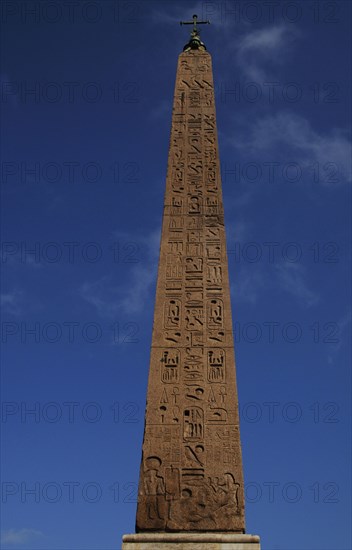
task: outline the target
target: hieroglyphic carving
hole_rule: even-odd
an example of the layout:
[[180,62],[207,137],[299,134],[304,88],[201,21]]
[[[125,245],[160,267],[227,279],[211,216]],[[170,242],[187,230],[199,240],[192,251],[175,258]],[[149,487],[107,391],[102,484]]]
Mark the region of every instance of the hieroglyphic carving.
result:
[[226,333],[224,330],[220,330],[214,329],[216,330],[208,329],[207,334],[210,344],[214,345],[215,344],[225,344],[226,342]]
[[207,197],[206,200],[205,212],[207,216],[216,215],[220,212],[219,211],[218,201],[217,197]]
[[183,192],[185,188],[185,163],[182,161],[177,160],[173,166],[172,169],[172,174],[171,178],[172,184],[172,191],[177,194],[179,194]]
[[169,328],[176,329],[180,328],[181,318],[181,300],[174,298],[165,301],[164,312],[164,327],[168,329]]
[[206,239],[213,241],[220,242],[221,233],[220,232],[220,228],[218,227],[206,227],[205,234]]
[[172,198],[170,210],[170,214],[174,216],[181,216],[183,213],[183,199],[177,196],[172,196]]
[[186,274],[199,274],[203,272],[203,258],[199,257],[186,257],[185,262],[185,270]]
[[182,255],[183,249],[183,241],[181,240],[170,240],[168,243],[168,252],[171,254],[175,254]]
[[180,75],[186,73],[192,73],[192,70],[193,66],[189,63],[187,59],[183,57],[180,61],[179,68],[178,70]]
[[208,265],[207,268],[207,283],[210,288],[212,287],[216,287],[216,288],[222,285],[222,267],[219,265]]
[[202,408],[194,406],[185,409],[183,414],[184,424],[183,436],[185,441],[202,441],[204,434],[204,413]]
[[188,382],[195,382],[199,381],[204,380],[204,370],[203,349],[199,346],[192,347],[186,348],[185,353],[183,368],[183,379],[186,386]]
[[186,288],[185,295],[185,300],[186,298],[185,304],[188,306],[200,307],[202,306],[204,293],[203,294],[202,290],[196,289],[190,289]]
[[[197,176],[193,174],[187,178],[188,188],[189,195],[194,197],[196,196],[199,197],[202,197],[203,193],[203,176]],[[202,199],[200,199],[199,202],[199,211],[194,213],[199,215],[203,213],[203,208]]]
[[186,244],[186,254],[192,256],[202,256],[203,254],[203,247],[202,243],[193,242],[189,242],[187,243]]
[[216,298],[208,300],[207,305],[207,325],[210,329],[215,328],[222,328],[223,326],[224,319],[223,304],[222,300]]
[[244,531],[243,485],[234,364],[233,342],[226,263],[226,251],[211,60],[208,52],[191,50],[180,55],[175,91],[164,209],[164,218],[158,278],[146,418],[137,513],[137,530],[172,531]]
[[171,349],[163,351],[161,359],[161,366],[162,364],[161,373],[161,381],[168,384],[175,383],[179,381],[180,358],[180,354],[179,350]]
[[194,444],[190,443],[184,446],[185,452],[186,464],[189,465],[195,466],[199,469],[199,466],[203,468],[205,464],[205,458],[204,454],[205,450],[204,445],[198,443]]
[[165,342],[169,344],[170,345],[174,344],[176,345],[180,343],[181,341],[182,336],[181,331],[177,330],[165,330],[164,332],[164,336]]
[[203,170],[203,161],[200,157],[199,159],[196,153],[189,153],[188,155],[187,168],[187,173],[188,177],[193,177],[202,176]]
[[196,346],[203,347],[204,345],[204,335],[202,331],[193,331],[186,334],[186,344],[192,347],[198,347]]
[[208,409],[207,415],[207,419],[206,417],[207,422],[212,423],[218,422],[222,423],[226,422],[227,418],[227,413],[226,409],[222,408],[213,408],[209,410]]
[[189,197],[188,202],[188,214],[192,215],[201,214],[202,212],[202,202],[200,197],[196,195],[194,195]]
[[186,315],[185,319],[186,323],[186,329],[191,331],[194,330],[198,330],[202,328],[203,328],[204,322],[204,314],[203,307],[187,307],[186,310]]
[[221,260],[221,246],[220,242],[210,242],[208,241],[206,245],[206,254],[208,259],[211,260]]
[[203,229],[203,221],[202,217],[192,216],[186,218],[186,225],[187,229],[193,230],[198,229]]
[[204,397],[205,390],[204,387],[199,384],[191,383],[186,383],[186,391],[185,395],[186,399],[187,399],[194,402],[197,401],[202,401]]
[[167,394],[166,388],[163,388],[163,391],[161,397],[159,401],[159,403],[164,404],[169,402]]
[[208,351],[208,368],[207,373],[208,381],[214,383],[223,383],[225,380],[225,351],[220,349],[216,348]]
[[166,272],[166,279],[180,279],[182,276],[183,271],[182,266],[182,258],[169,254],[167,257]]

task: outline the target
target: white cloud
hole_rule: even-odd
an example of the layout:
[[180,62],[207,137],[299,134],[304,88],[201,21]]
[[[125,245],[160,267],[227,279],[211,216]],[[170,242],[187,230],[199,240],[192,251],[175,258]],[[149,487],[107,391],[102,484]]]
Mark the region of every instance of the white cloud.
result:
[[287,112],[280,113],[260,119],[250,127],[248,137],[238,141],[232,140],[232,144],[239,149],[243,149],[254,155],[265,153],[275,154],[275,160],[279,160],[278,156],[280,155],[299,164],[301,168],[311,167],[317,163],[320,169],[319,181],[324,184],[334,184],[343,181],[351,181],[351,143],[347,138],[343,130],[334,127],[329,133],[319,132],[312,128],[308,120],[301,116]]
[[283,44],[286,27],[282,26],[266,28],[253,31],[243,37],[239,43],[239,51],[243,54],[249,51],[253,51],[264,52],[267,56],[270,51],[279,48]]
[[286,55],[291,49],[294,42],[298,36],[298,32],[296,28],[292,26],[279,25],[255,30],[243,36],[238,42],[237,55],[237,60],[239,65],[243,71],[251,80],[263,82],[273,78],[268,72],[272,70],[273,66],[284,62]]
[[32,542],[39,538],[43,537],[45,535],[41,531],[33,529],[28,529],[25,528],[21,529],[11,529],[4,531],[1,535],[1,543],[9,545],[21,545]]

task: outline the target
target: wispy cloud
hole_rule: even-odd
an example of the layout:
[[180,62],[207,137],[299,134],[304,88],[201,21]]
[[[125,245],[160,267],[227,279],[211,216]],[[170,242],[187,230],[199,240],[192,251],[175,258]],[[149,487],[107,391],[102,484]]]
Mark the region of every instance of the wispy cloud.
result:
[[23,545],[28,543],[32,543],[40,538],[44,537],[44,532],[34,529],[30,529],[24,528],[22,529],[10,529],[2,532],[1,537],[1,543],[8,545]]
[[132,273],[130,278],[128,284],[115,286],[112,277],[105,276],[93,282],[86,282],[79,288],[79,294],[84,300],[95,308],[100,317],[112,319],[121,314],[131,313],[133,314],[141,312],[145,305],[151,286],[155,281],[156,275],[156,270],[145,266],[139,266],[132,269]]
[[251,223],[238,218],[237,220],[233,221],[230,220],[226,225],[226,235],[227,245],[229,253],[232,251],[236,243],[245,241],[246,237],[248,236],[251,225]]
[[3,312],[12,315],[17,316],[22,314],[23,310],[23,290],[16,289],[11,292],[4,293],[0,295],[0,304]]
[[[150,291],[156,279],[157,269],[157,260],[159,251],[160,231],[155,231],[146,236],[138,238],[138,242],[144,245],[146,252],[143,259],[132,265],[127,283],[116,287],[112,276],[105,276],[95,281],[86,282],[82,284],[79,290],[80,296],[88,303],[93,306],[101,317],[111,319],[122,313],[138,314],[144,309],[146,301],[151,298]],[[125,233],[116,233],[115,237],[126,240],[126,236],[131,243],[134,239],[127,237]]]
[[175,22],[177,22],[177,18],[176,11],[175,12],[174,10],[172,14],[169,9],[164,11],[160,8],[150,12],[150,19],[152,23],[160,25],[161,23],[164,25],[175,25]]
[[342,181],[351,181],[351,143],[346,136],[346,132],[338,128],[333,128],[329,133],[317,132],[306,118],[289,112],[281,112],[275,115],[262,118],[255,122],[248,130],[248,137],[241,140],[232,140],[232,144],[237,148],[245,150],[256,156],[266,153],[275,154],[275,159],[279,161],[278,157],[294,159],[303,169],[318,163],[322,169],[319,181],[324,184],[338,183]]
[[165,116],[171,117],[172,108],[172,104],[169,100],[165,100],[167,99],[159,101],[159,102],[155,107],[150,110],[149,115],[153,120],[157,120],[164,119]]
[[[177,23],[185,18],[185,12],[184,8],[179,4],[167,4],[163,5],[160,3],[157,9],[151,10],[149,13],[149,15],[151,22],[160,25],[160,23],[175,26],[175,23]],[[187,9],[190,16],[186,13],[187,21],[195,13],[201,16],[203,9],[203,3],[201,2],[188,3]]]
[[237,276],[230,286],[230,291],[235,303],[246,303],[251,305],[255,305],[261,292],[263,291],[269,282],[269,279],[264,279],[263,277],[262,270],[257,270],[256,272],[252,269],[248,269],[248,266],[244,267],[242,266],[238,271]]
[[296,28],[292,26],[279,25],[255,30],[243,36],[238,42],[237,55],[237,61],[239,65],[248,78],[255,81],[264,82],[273,77],[271,73],[275,66],[283,63],[286,58],[287,53],[291,51],[294,43],[297,39],[299,34]]
[[305,309],[310,308],[318,304],[320,300],[320,296],[315,290],[311,289],[307,278],[304,266],[294,263],[288,262],[269,267],[262,264],[243,264],[238,266],[236,279],[231,283],[231,293],[235,302],[255,305],[260,298],[261,293],[273,292],[274,288],[276,293],[280,292],[294,299],[297,305]]
[[308,308],[318,303],[320,299],[319,295],[309,287],[305,277],[304,267],[300,264],[287,262],[289,263],[281,264],[276,266],[277,274],[277,278],[279,286],[284,292],[288,293],[297,299],[300,305]]
[[[352,317],[351,309],[338,320],[337,325],[338,330],[333,338],[337,340],[331,343],[329,351],[330,352],[327,358],[330,365],[336,364],[335,363],[338,355],[342,347],[344,342],[348,343],[351,339],[349,337],[345,338],[344,333],[351,323]],[[349,334],[351,332],[349,328]]]
[[236,192],[236,194],[226,198],[225,210],[230,209],[240,210],[244,207],[251,203],[251,202],[255,196],[255,187],[251,188],[248,188],[241,192]]

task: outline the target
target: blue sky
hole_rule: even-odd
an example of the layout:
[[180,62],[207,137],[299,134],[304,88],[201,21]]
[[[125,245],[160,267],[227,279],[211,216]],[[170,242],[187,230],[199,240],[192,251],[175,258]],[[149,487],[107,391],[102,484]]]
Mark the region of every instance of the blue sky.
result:
[[173,92],[177,57],[188,38],[188,29],[179,27],[178,21],[197,14],[212,21],[201,33],[213,59],[239,391],[245,483],[247,532],[261,535],[263,550],[349,550],[350,542],[350,263],[351,113],[350,2],[112,2],[53,2],[2,2],[1,110],[3,115],[1,180],[2,192],[2,470],[2,549],[118,549],[123,533],[133,532],[152,326],[155,286]]

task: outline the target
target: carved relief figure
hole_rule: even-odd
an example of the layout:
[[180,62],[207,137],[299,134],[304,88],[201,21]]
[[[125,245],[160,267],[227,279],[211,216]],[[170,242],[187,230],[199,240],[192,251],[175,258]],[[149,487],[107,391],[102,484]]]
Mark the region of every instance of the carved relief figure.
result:
[[158,473],[162,462],[159,457],[152,456],[147,458],[145,462],[146,466],[146,470],[144,472],[144,490],[146,497],[145,504],[146,502],[146,507],[147,517],[154,523],[156,527],[164,525],[165,509],[165,487],[164,478]]
[[165,477],[166,495],[166,499],[168,506],[168,513],[167,515],[170,520],[172,516],[172,509],[173,501],[180,498],[180,472],[179,468],[175,468],[172,466],[165,469]]

